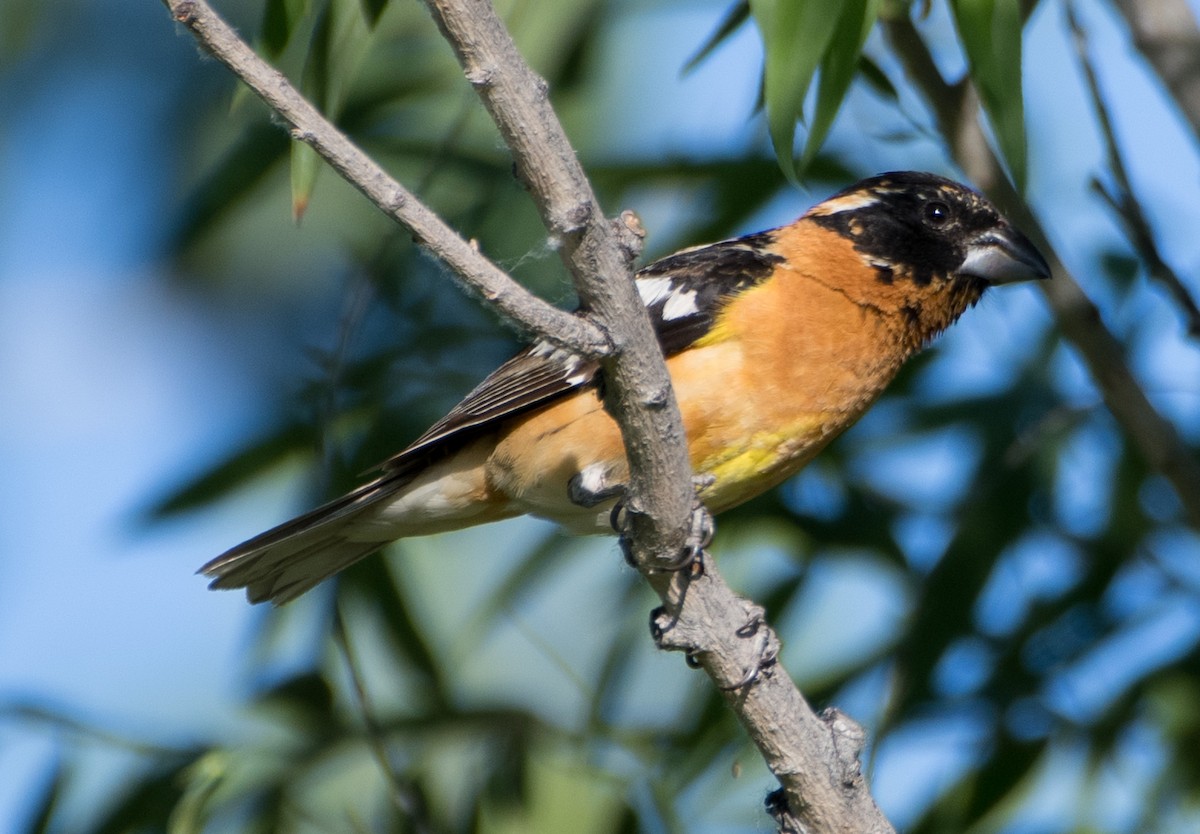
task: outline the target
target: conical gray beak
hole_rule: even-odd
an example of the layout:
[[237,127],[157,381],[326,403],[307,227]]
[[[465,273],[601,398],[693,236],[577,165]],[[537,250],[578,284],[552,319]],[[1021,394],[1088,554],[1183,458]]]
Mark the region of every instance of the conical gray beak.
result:
[[1049,278],[1051,274],[1049,265],[1035,246],[1020,232],[1006,224],[1000,227],[987,230],[969,243],[964,260],[957,273],[981,279],[991,284],[1002,284]]

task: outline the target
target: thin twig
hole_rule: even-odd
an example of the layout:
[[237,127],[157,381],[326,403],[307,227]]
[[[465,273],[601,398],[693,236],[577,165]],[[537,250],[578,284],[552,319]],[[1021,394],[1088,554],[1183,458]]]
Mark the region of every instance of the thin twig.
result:
[[1115,0],[1115,4],[1130,26],[1135,46],[1142,52],[1175,100],[1196,138],[1200,141],[1200,31],[1191,5],[1185,0]]
[[406,822],[418,834],[425,834],[433,830],[424,811],[419,793],[401,778],[400,771],[392,761],[388,749],[386,732],[377,719],[367,689],[361,666],[352,645],[341,606],[335,610],[333,639],[342,652],[358,706],[359,713],[363,720],[369,747],[387,783],[389,797]]
[[611,353],[611,346],[601,330],[582,318],[544,302],[517,283],[441,220],[436,214],[386,172],[308,102],[284,75],[262,60],[204,0],[162,0],[176,20],[188,27],[200,43],[245,83],[261,99],[292,126],[291,136],[312,146],[320,156],[386,214],[410,230],[417,241],[442,260],[468,286],[495,306],[504,316],[526,330],[591,358],[601,358]]
[[1093,186],[1122,222],[1131,244],[1142,260],[1148,275],[1166,287],[1182,310],[1189,335],[1193,337],[1200,337],[1200,309],[1178,275],[1163,258],[1156,243],[1153,231],[1134,193],[1116,136],[1110,112],[1101,90],[1095,68],[1088,52],[1087,36],[1078,19],[1074,4],[1067,3],[1066,16],[1106,148],[1107,161],[1113,180],[1112,188],[1104,186],[1098,179]]
[[[1063,336],[1079,351],[1107,407],[1150,469],[1159,472],[1174,487],[1189,525],[1200,531],[1200,463],[1173,425],[1154,408],[1128,366],[1121,343],[1104,325],[1098,309],[1068,271],[1054,257],[1046,236],[1029,206],[1009,183],[995,157],[988,150],[989,175],[982,180],[990,182],[989,194],[1006,215],[1036,241],[1044,252],[1051,252],[1055,278],[1038,284],[1049,303]],[[923,40],[912,36],[913,24],[905,13],[883,18],[885,34],[905,69],[932,61]],[[909,73],[917,88],[930,103],[935,115],[945,109],[933,103],[955,97],[961,93],[938,75]],[[948,139],[952,156],[962,164],[965,147],[977,147],[976,143],[961,142],[962,131],[939,122],[939,132]],[[975,132],[983,132],[975,118]]]

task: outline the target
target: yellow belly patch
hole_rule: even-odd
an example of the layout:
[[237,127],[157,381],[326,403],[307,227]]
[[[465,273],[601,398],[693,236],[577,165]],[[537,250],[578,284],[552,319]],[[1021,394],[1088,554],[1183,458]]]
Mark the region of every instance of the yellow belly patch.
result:
[[814,416],[773,431],[754,433],[746,443],[727,447],[693,462],[698,474],[711,476],[716,480],[700,494],[708,507],[715,512],[734,506],[787,479],[812,458],[831,437],[820,419]]

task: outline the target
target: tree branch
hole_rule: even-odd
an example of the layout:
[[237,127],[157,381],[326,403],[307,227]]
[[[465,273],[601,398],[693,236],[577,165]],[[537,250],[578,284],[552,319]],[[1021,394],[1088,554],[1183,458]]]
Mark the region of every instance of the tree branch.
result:
[[656,570],[655,566],[675,559],[688,536],[694,500],[682,423],[656,339],[631,279],[631,264],[640,246],[640,230],[629,217],[607,221],[548,101],[546,85],[522,60],[507,32],[487,0],[425,0],[513,152],[518,173],[530,191],[575,280],[585,310],[599,326],[544,306],[482,257],[336,130],[277,72],[258,58],[203,0],[164,0],[174,16],[294,128],[293,136],[312,145],[342,176],[403,225],[506,315],[554,342],[602,359],[609,405],[622,429],[632,474],[626,506],[631,545],[640,569],[664,601],[651,623],[660,647],[685,651],[709,673],[781,782],[784,794],[774,794],[769,807],[783,831],[891,833],[892,828],[870,798],[857,761],[864,733],[839,712],[816,716],[777,661],[778,639],[764,621],[762,609],[734,595],[707,558],[695,563],[704,569]]
[[[974,137],[967,137],[962,125],[938,124],[940,134],[948,138],[950,153],[989,194],[1009,218],[1036,241],[1043,252],[1051,252],[1054,268],[1054,279],[1039,284],[1052,309],[1061,331],[1082,357],[1107,406],[1147,465],[1167,479],[1175,490],[1190,526],[1200,531],[1200,464],[1174,426],[1154,408],[1126,362],[1121,342],[1105,327],[1098,309],[1054,255],[1043,230],[1026,202],[1012,187],[990,149],[980,157],[982,129],[977,116],[972,120]],[[956,85],[949,84],[939,75],[917,70],[933,62],[907,14],[883,18],[886,35],[895,52],[938,119],[947,109],[944,99],[954,100],[961,94]]]
[[548,304],[516,282],[446,224],[418,198],[388,174],[329,121],[290,84],[284,75],[262,60],[204,0],[162,0],[176,20],[188,27],[203,47],[224,64],[273,110],[292,125],[291,136],[310,145],[342,176],[388,216],[410,230],[417,241],[442,260],[465,283],[496,307],[504,316],[530,332],[592,358],[606,357],[613,349],[601,330],[586,320]]
[[1141,51],[1174,98],[1196,137],[1200,140],[1200,34],[1195,17],[1186,0],[1114,0],[1116,5],[1131,29],[1135,46]]
[[1073,5],[1068,3],[1066,7],[1066,17],[1104,141],[1109,168],[1114,183],[1108,187],[1097,178],[1093,184],[1094,188],[1107,203],[1125,228],[1127,236],[1136,253],[1140,256],[1147,274],[1166,287],[1178,304],[1187,325],[1189,336],[1200,337],[1200,309],[1181,279],[1164,259],[1158,248],[1153,231],[1135,195],[1117,140],[1111,115],[1102,93],[1099,80],[1088,51],[1087,35],[1079,21]]
[[608,333],[617,350],[604,364],[608,405],[621,427],[632,477],[625,503],[634,560],[665,603],[651,620],[659,647],[687,651],[718,685],[782,785],[788,801],[778,806],[781,829],[792,818],[810,832],[842,831],[887,832],[893,830],[873,802],[857,765],[860,746],[838,742],[862,732],[848,718],[827,724],[813,712],[786,673],[776,674],[777,637],[764,621],[762,609],[734,595],[708,558],[703,571],[655,569],[655,565],[677,559],[692,507],[691,469],[679,411],[648,315],[629,278],[632,255],[626,228],[607,222],[548,99],[546,83],[527,66],[489,0],[425,0],[515,157],[517,172],[530,190],[549,231],[563,242],[562,253],[584,303]]
[[430,11],[513,154],[517,174],[526,185],[571,274],[583,305],[607,334],[615,350],[603,363],[607,405],[621,429],[629,460],[631,481],[626,499],[638,564],[664,557],[668,560],[683,547],[685,524],[692,506],[691,471],[680,415],[661,353],[646,311],[632,283],[632,262],[640,251],[641,237],[630,221],[608,222],[548,100],[548,84],[525,63],[489,0],[425,0]]

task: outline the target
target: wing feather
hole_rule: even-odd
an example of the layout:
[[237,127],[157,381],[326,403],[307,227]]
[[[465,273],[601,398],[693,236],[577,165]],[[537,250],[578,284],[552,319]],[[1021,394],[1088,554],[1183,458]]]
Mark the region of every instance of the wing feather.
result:
[[[681,352],[709,331],[723,306],[733,297],[769,278],[783,258],[771,251],[775,233],[770,231],[679,252],[649,265],[637,274],[636,282],[666,356]],[[408,447],[381,465],[386,472],[409,468],[416,460],[445,451],[502,421],[554,401],[574,391],[597,383],[600,364],[541,340],[521,351],[494,371],[445,416]]]

